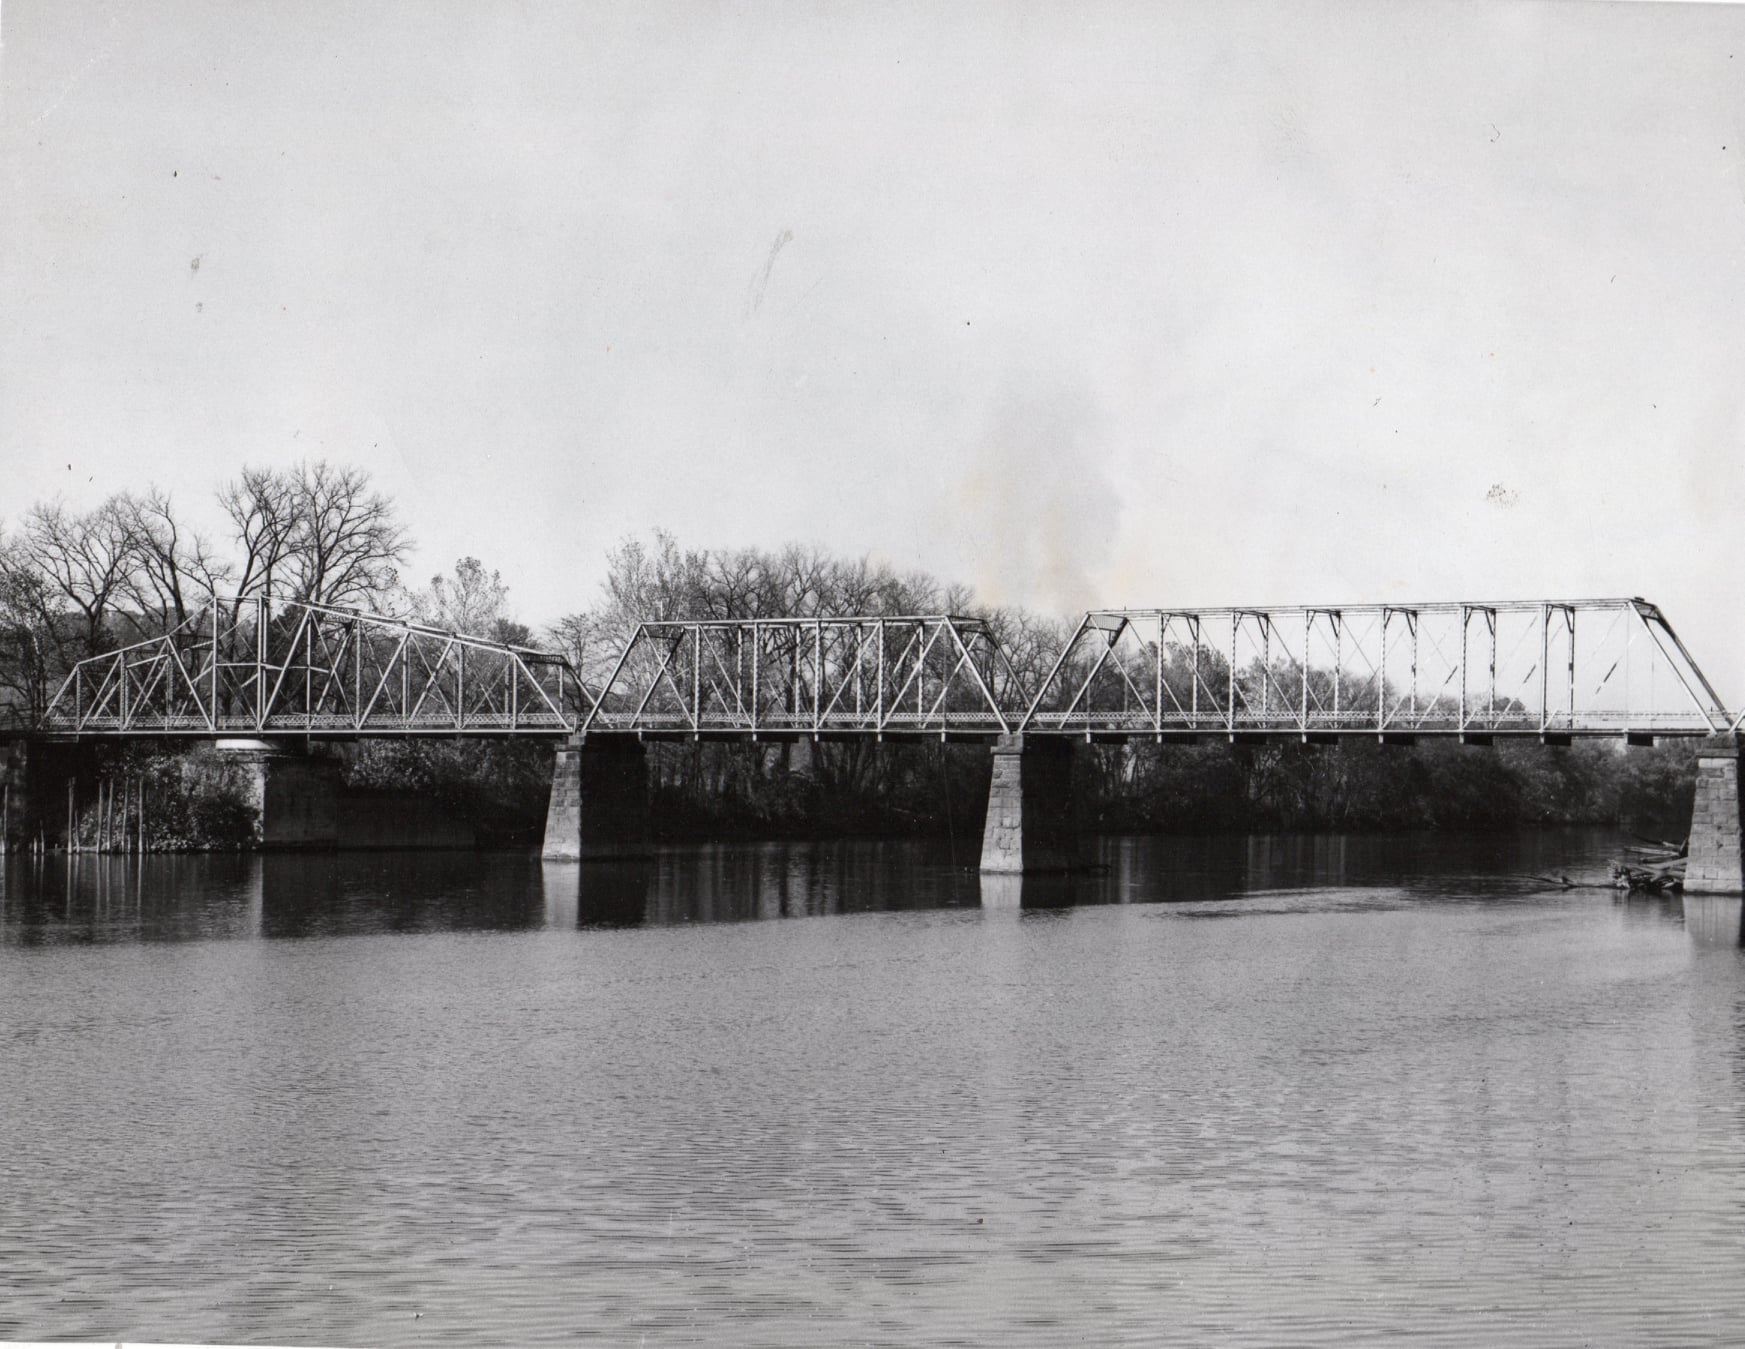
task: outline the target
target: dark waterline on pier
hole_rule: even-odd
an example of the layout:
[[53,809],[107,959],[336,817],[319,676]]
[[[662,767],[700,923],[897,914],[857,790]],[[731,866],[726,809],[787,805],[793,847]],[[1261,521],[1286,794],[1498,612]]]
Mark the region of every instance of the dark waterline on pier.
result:
[[1601,877],[1617,839],[1569,832],[1484,840],[1416,837],[1104,840],[1105,873],[1068,880],[991,881],[953,864],[948,845],[850,844],[670,849],[647,865],[544,865],[536,857],[485,853],[6,860],[0,908],[0,1336],[357,1345],[531,1343],[1329,1343],[1732,1343],[1745,1319],[1736,1255],[1745,1221],[1745,965],[1737,900],[1628,900],[1603,890],[1547,891],[1533,876]]

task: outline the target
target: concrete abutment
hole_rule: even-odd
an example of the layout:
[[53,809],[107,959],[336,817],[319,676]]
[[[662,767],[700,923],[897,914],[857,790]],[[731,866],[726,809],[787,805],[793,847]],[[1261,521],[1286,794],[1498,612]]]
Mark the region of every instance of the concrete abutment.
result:
[[542,855],[547,861],[577,861],[644,857],[650,855],[648,791],[645,750],[640,740],[617,737],[577,737],[564,742],[556,752]]
[[1073,788],[1074,741],[1064,738],[1041,738],[1012,735],[999,737],[992,749],[993,760],[980,870],[987,874],[1028,874],[1070,871],[1082,865],[1076,804]]

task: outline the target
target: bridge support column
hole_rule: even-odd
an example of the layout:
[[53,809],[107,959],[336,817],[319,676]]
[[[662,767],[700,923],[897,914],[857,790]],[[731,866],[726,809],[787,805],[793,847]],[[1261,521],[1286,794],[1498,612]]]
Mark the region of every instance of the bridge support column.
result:
[[1697,775],[1684,890],[1693,894],[1745,894],[1745,865],[1742,861],[1740,738],[1729,734],[1703,740],[1698,752]]
[[641,741],[628,738],[575,737],[561,745],[556,754],[542,856],[549,861],[572,861],[649,856],[646,755]]
[[1016,874],[1073,870],[1081,862],[1072,779],[1074,742],[1064,738],[1029,738],[1013,735],[1000,737],[992,751],[993,760],[980,870],[984,873]]
[[219,753],[244,772],[244,793],[256,812],[256,842],[269,849],[329,849],[338,846],[340,766],[337,761],[298,752],[257,740],[218,741]]

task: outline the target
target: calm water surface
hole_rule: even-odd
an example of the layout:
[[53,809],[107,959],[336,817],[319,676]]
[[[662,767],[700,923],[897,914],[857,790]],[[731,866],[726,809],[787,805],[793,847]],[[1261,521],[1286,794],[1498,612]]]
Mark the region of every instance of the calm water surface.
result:
[[642,867],[545,866],[530,856],[451,854],[8,862],[0,911],[0,1337],[327,1344],[1355,1344],[1736,1344],[1745,1339],[1745,975],[1738,901],[1624,900],[1604,890],[1542,891],[1532,874],[1597,875],[1618,840],[1565,833],[1520,839],[1107,840],[1108,873],[1073,883],[984,884],[930,847],[891,844],[675,850]]

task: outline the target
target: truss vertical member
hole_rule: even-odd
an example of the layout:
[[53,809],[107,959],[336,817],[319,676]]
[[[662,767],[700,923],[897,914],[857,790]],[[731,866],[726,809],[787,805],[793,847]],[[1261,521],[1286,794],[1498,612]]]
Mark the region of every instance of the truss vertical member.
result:
[[[1100,610],[1085,614],[1015,725],[1022,734],[1193,736],[1206,733],[1320,736],[1369,734],[1387,739],[1439,734],[1483,741],[1500,734],[1562,739],[1570,735],[1693,736],[1737,729],[1745,716],[1735,721],[1658,608],[1641,598],[1324,607]],[[1228,632],[1220,669],[1207,670],[1199,629],[1205,623]],[[1480,650],[1473,651],[1472,619],[1483,622]]]

